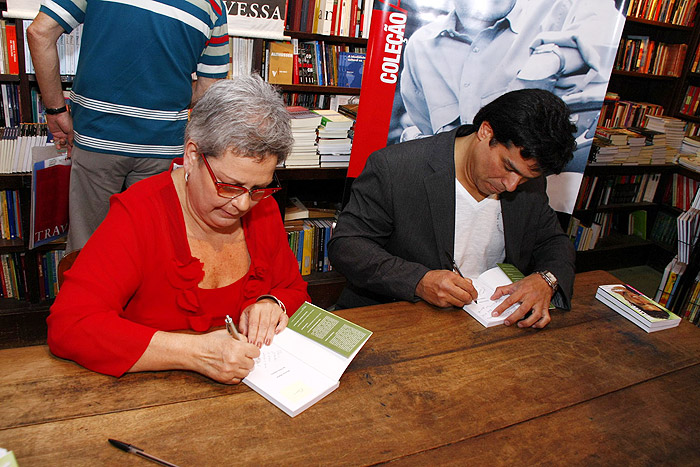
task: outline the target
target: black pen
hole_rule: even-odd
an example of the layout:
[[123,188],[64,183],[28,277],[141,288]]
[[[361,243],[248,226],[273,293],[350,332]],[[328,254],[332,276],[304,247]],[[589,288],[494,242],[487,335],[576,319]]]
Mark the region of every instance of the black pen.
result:
[[136,454],[137,455],[161,465],[171,467],[178,467],[177,465],[158,458],[152,455],[146,453],[138,447],[113,439],[108,439],[109,443],[118,448],[128,453]]
[[[464,277],[456,263],[449,252],[445,251],[446,255],[452,266],[454,271],[458,273],[460,277],[464,278]],[[476,299],[472,300],[475,304],[479,304],[478,303]]]

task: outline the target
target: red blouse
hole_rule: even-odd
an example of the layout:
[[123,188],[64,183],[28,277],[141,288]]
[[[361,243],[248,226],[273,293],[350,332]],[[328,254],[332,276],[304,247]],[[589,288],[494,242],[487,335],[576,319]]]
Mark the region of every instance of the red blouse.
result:
[[290,250],[277,204],[271,197],[261,201],[241,219],[251,262],[247,274],[235,283],[216,289],[202,289],[198,285],[204,277],[203,264],[190,253],[181,206],[169,171],[134,184],[126,192],[111,197],[109,214],[82,250],[75,263],[65,275],[65,280],[48,317],[48,345],[56,356],[73,360],[91,370],[120,377],[142,356],[156,330],[168,331],[189,329],[201,332],[222,324],[227,313],[237,322],[241,311],[263,294],[271,294],[283,301],[290,315],[308,298],[306,284],[299,273],[297,260]]

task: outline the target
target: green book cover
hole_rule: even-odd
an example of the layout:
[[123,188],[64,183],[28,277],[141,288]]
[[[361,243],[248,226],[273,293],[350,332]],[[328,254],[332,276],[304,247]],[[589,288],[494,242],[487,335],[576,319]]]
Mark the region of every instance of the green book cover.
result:
[[306,302],[299,308],[289,320],[288,327],[300,334],[347,358],[351,356],[358,348],[362,346],[371,333],[370,331],[312,304]]

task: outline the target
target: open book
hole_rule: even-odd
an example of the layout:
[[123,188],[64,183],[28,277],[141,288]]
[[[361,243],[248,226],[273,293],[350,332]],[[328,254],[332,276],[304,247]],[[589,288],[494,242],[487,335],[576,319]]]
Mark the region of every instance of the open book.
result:
[[506,317],[510,316],[520,305],[519,303],[514,304],[506,310],[499,316],[495,317],[491,315],[494,309],[508,297],[507,295],[503,296],[496,300],[489,299],[494,293],[497,287],[510,284],[524,277],[522,273],[514,266],[509,264],[499,263],[497,266],[486,271],[476,278],[470,278],[474,287],[478,294],[477,303],[472,302],[462,308],[484,326],[489,327],[499,325],[503,323]]
[[291,317],[287,327],[279,334],[275,336],[271,345],[262,347],[260,357],[255,359],[255,366],[243,382],[290,416],[294,417],[327,395],[339,386],[339,379],[357,353],[369,338],[372,332],[309,303],[305,302]]

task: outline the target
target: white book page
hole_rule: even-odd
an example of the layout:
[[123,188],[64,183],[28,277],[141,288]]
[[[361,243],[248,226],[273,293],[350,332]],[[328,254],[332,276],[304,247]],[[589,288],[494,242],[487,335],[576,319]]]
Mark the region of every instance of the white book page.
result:
[[270,346],[263,346],[260,356],[255,359],[255,366],[243,382],[261,394],[292,417],[319,400],[338,386],[338,380],[333,380],[300,360],[276,344],[278,335]]
[[464,306],[465,310],[482,324],[487,327],[499,325],[519,307],[519,303],[514,304],[497,317],[491,315],[494,309],[504,301],[508,296],[503,296],[496,300],[489,299],[494,293],[496,288],[500,286],[512,283],[506,274],[497,266],[482,273],[479,277],[472,279],[472,283],[478,294],[477,303],[473,302]]
[[303,336],[291,329],[285,328],[282,332],[274,337],[273,343],[290,353],[294,355],[303,356],[304,362],[329,378],[338,381],[352,360],[359,351],[361,346],[348,358],[333,351],[314,341]]

